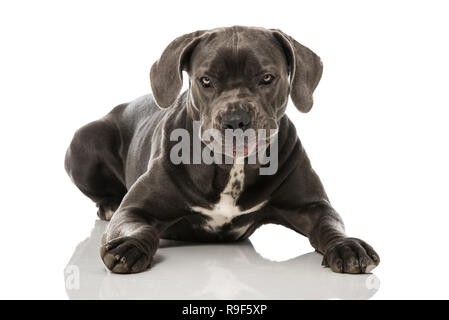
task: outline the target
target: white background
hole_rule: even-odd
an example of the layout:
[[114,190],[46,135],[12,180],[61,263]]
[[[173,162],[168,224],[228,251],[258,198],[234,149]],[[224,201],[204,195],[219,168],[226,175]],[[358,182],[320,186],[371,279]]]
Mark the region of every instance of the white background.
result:
[[[150,92],[149,69],[167,44],[177,36],[192,31],[236,24],[281,29],[320,55],[324,64],[324,75],[316,91],[314,109],[308,114],[301,114],[290,104],[288,112],[334,206],[344,218],[348,234],[362,238],[372,244],[381,256],[382,263],[374,272],[382,284],[374,299],[409,298],[449,298],[447,270],[449,259],[447,252],[448,236],[448,125],[449,107],[448,86],[449,62],[448,21],[449,5],[443,1],[225,1],[2,1],[0,5],[0,137],[1,163],[0,298],[66,298],[63,271],[77,244],[88,236],[96,218],[94,204],[80,193],[67,177],[63,167],[64,153],[76,129],[108,112],[112,107]],[[252,238],[253,245],[262,256],[279,261],[312,251],[307,239],[281,227],[265,226],[258,230]]]

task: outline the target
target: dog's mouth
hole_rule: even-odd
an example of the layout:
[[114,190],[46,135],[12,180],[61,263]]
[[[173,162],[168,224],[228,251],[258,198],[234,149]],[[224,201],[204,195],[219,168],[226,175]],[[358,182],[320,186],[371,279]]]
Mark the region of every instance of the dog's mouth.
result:
[[219,129],[215,127],[210,128],[201,125],[199,129],[199,135],[202,142],[216,155],[223,155],[223,156],[235,159],[241,159],[248,158],[252,156],[258,156],[263,157],[267,149],[270,145],[273,137],[277,134],[279,128],[272,129],[273,126],[257,126],[245,129],[246,130],[238,129]]
[[258,153],[264,152],[269,145],[270,141],[264,138],[260,139],[254,139],[243,141],[233,141],[231,144],[223,139],[219,139],[215,140],[212,138],[208,141],[202,141],[206,146],[217,154],[221,154],[234,159],[242,158],[246,158],[250,156],[254,155]]

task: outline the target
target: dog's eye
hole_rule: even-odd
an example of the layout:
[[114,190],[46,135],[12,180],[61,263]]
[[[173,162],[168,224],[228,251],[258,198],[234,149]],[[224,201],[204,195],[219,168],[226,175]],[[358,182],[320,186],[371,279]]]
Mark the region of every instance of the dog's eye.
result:
[[270,74],[265,74],[263,78],[262,79],[261,84],[266,85],[267,85],[273,82],[274,78],[274,76]]
[[200,82],[203,87],[207,88],[211,87],[211,82],[210,78],[206,77],[202,77],[201,79],[200,77]]

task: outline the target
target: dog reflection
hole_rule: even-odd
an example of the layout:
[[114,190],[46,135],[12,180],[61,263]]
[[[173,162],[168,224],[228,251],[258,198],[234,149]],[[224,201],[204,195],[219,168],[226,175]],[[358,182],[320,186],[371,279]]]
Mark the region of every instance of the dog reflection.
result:
[[[66,291],[70,299],[367,299],[373,296],[379,288],[379,279],[372,274],[349,275],[332,273],[328,268],[319,268],[322,256],[314,252],[308,253],[283,262],[275,262],[264,258],[255,251],[250,241],[231,244],[199,244],[161,240],[160,247],[151,267],[148,271],[139,274],[125,275],[113,274],[106,270],[98,254],[98,245],[108,222],[97,221],[90,237],[79,244],[67,265],[64,275]],[[163,268],[159,268],[159,263],[164,260]]]

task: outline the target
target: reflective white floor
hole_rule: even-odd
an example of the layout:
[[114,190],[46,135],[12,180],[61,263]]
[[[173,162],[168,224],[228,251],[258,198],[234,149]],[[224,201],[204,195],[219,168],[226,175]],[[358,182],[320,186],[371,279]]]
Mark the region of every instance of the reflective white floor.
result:
[[346,275],[332,273],[329,269],[320,267],[321,255],[311,252],[283,262],[276,262],[264,258],[255,251],[249,240],[238,244],[196,244],[162,240],[152,268],[143,273],[130,275],[117,275],[106,271],[99,257],[99,248],[100,238],[107,224],[97,220],[89,238],[79,243],[64,272],[64,278],[67,295],[71,299],[367,299],[373,296],[379,288],[380,281],[374,274],[360,275]]

